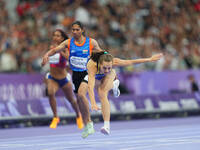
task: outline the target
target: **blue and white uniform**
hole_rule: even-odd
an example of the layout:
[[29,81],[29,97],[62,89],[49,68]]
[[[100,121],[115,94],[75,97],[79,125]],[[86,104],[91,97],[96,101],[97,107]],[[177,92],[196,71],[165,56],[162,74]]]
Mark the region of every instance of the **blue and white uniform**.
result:
[[69,39],[68,47],[69,51],[69,61],[70,67],[73,72],[72,76],[72,80],[74,84],[75,88],[74,92],[77,93],[78,91],[78,89],[82,81],[87,82],[87,80],[84,80],[84,79],[87,74],[87,64],[89,60],[90,56],[91,52],[92,54],[92,49],[91,38],[87,37],[86,36],[84,42],[80,44],[76,43],[74,38]]

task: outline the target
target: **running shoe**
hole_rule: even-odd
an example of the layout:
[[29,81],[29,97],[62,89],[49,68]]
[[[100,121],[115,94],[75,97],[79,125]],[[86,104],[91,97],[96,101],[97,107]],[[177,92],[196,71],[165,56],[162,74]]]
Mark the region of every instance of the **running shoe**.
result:
[[88,128],[88,133],[89,135],[94,133],[95,132],[92,120],[91,122],[90,122],[87,124]]
[[55,129],[57,126],[57,125],[60,121],[61,120],[57,117],[54,117],[50,125],[50,129],[51,128]]
[[76,118],[76,123],[79,129],[81,130],[84,126],[83,121],[81,116]]
[[105,135],[109,135],[110,133],[110,129],[106,127],[102,127],[100,131],[102,132],[100,133],[103,133]]
[[88,129],[87,125],[86,125],[83,130],[82,134],[82,138],[86,138],[88,135]]

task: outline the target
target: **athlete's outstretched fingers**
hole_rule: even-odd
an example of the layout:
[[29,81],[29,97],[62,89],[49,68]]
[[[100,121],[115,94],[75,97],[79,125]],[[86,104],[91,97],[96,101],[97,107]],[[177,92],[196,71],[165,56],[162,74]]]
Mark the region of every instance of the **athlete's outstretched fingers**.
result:
[[162,58],[163,56],[163,54],[161,53],[157,54],[156,54],[151,57],[151,61],[156,61]]

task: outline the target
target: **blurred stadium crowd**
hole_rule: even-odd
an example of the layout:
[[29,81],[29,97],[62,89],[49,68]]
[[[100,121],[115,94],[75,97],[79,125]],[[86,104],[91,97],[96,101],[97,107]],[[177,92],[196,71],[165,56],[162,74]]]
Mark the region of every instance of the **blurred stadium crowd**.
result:
[[43,55],[48,49],[50,44],[53,31],[58,28],[64,30],[70,37],[70,28],[73,21],[78,20],[85,24],[86,34],[91,37],[96,39],[99,43],[100,47],[107,50],[117,57],[129,59],[133,59],[150,56],[154,53],[163,52],[166,56],[157,63],[150,63],[128,67],[120,71],[132,71],[134,68],[136,71],[147,70],[155,70],[159,71],[166,70],[180,70],[200,68],[200,0],[0,0],[0,72],[26,72],[30,73],[37,72],[45,72],[48,68],[41,68],[41,59]]

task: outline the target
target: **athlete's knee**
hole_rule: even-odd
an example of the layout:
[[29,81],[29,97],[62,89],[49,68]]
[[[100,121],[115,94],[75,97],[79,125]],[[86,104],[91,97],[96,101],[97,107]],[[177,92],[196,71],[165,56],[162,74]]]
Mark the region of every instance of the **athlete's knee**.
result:
[[81,93],[82,94],[78,94],[78,100],[80,100],[84,99],[85,95]]
[[86,96],[86,94],[82,92],[78,92],[77,96],[78,98],[78,100],[83,100]]
[[106,90],[102,88],[98,88],[98,94],[100,99],[101,99],[106,96],[107,96],[107,91]]
[[100,95],[105,93],[105,90],[104,89],[99,87],[98,90],[98,94]]
[[48,94],[48,96],[50,99],[50,100],[56,96],[53,94]]
[[47,89],[48,96],[50,97],[54,97],[55,95],[55,94],[54,90],[50,89]]
[[75,98],[71,97],[72,98],[68,98],[68,101],[71,103],[76,103],[76,102]]

